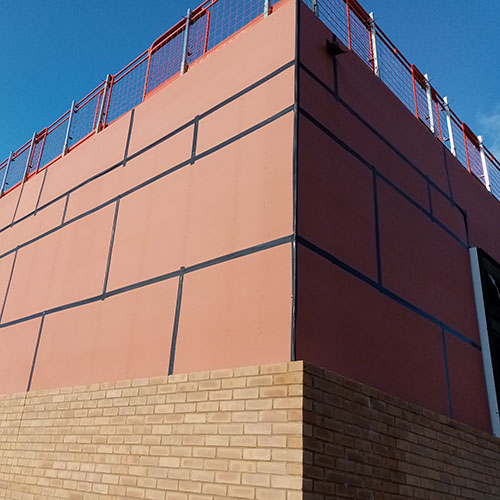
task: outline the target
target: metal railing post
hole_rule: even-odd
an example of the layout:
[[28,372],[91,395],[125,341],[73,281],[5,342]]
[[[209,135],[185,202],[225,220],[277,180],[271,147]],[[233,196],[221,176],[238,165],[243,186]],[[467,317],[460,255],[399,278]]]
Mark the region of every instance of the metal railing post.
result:
[[5,186],[8,173],[12,160],[13,154],[13,152],[11,151],[5,170],[0,188],[0,195],[1,197],[4,193]]
[[376,25],[373,11],[369,14],[370,18],[370,33],[371,39],[372,57],[372,61],[374,74],[378,77],[380,77],[379,60],[378,61],[377,42]]
[[183,53],[181,65],[180,74],[182,75],[187,71],[188,61],[187,63],[188,51],[189,32],[190,26],[190,20],[191,10],[189,9],[187,10],[186,21],[186,25],[184,34],[184,38]]
[[267,17],[270,13],[270,0],[264,0],[264,17]]
[[432,101],[432,92],[428,74],[424,75],[425,80],[426,92],[428,109],[430,130],[431,130],[434,135],[435,133],[435,126],[433,112]]
[[312,0],[312,11],[317,17],[318,15],[318,0]]
[[448,135],[450,143],[450,150],[452,154],[453,154],[456,158],[457,154],[454,141],[452,125],[451,118],[451,114],[448,102],[448,98],[444,97],[443,99],[444,103],[444,110],[446,114],[448,131]]
[[68,151],[69,140],[71,139],[70,134],[70,130],[73,118],[73,116],[75,112],[75,102],[73,99],[69,114],[67,128],[63,147],[62,152],[62,156],[64,156]]
[[418,104],[416,88],[415,68],[415,67],[412,63],[411,67],[411,71],[412,83],[414,97],[415,115],[418,119],[419,117]]
[[112,79],[112,75],[108,74],[106,80],[103,91],[102,97],[99,108],[98,119],[97,117],[95,132],[97,133],[101,130],[102,122],[104,114],[106,101],[108,96],[108,94]]
[[35,132],[32,137],[27,159],[23,176],[23,183],[26,178],[29,172],[31,159],[32,159],[33,152],[36,138],[36,132]]
[[484,149],[483,140],[482,136],[478,136],[479,148],[482,166],[484,179],[487,190],[491,192],[491,187],[488,168],[487,165],[486,157]]

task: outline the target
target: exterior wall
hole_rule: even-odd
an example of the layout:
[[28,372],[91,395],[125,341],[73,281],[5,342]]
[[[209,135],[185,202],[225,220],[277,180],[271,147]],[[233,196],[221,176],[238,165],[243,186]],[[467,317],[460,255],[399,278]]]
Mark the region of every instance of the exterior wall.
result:
[[333,34],[303,5],[300,20],[299,131],[298,154],[297,359],[304,359],[484,430],[490,430],[490,426],[468,252],[469,246],[479,246],[498,258],[500,254],[499,228],[500,204],[456,160],[423,124],[419,122],[354,53],[341,54],[334,59],[326,52],[326,40],[331,40]]
[[362,500],[396,500],[410,498],[433,500],[472,499],[493,500],[500,497],[500,440],[465,425],[359,383],[344,378],[320,368],[305,363],[304,372],[304,500],[324,500],[332,498],[350,498]]
[[295,6],[293,1],[281,3],[268,18],[257,21],[194,64],[185,75],[158,89],[143,103],[0,200],[0,371],[0,393],[59,387],[122,379],[289,360],[291,351],[293,200],[292,189],[295,32]]
[[267,500],[297,500],[302,497],[302,363],[241,368],[99,384],[0,397],[0,499],[41,499],[96,500],[102,499],[205,500],[232,498]]
[[0,498],[24,500],[42,499],[97,500],[135,498],[157,500],[220,500],[224,498],[258,500],[325,500],[331,498],[352,498],[360,500],[395,500],[413,498],[432,500],[471,499],[492,500],[500,496],[500,440],[446,417],[308,363],[296,362],[114,382],[0,396]]

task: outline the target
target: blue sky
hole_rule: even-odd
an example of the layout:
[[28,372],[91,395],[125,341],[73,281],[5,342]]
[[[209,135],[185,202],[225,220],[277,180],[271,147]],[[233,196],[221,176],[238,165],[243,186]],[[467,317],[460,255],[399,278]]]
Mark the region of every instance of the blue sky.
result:
[[[182,17],[188,7],[195,7],[200,2],[189,0],[23,0],[2,0],[0,8],[2,27],[0,34],[0,134],[0,159],[6,157],[11,149],[16,149],[31,137],[32,133],[50,124],[68,109],[73,99],[78,100],[100,83],[108,73],[115,73],[148,47],[152,41]],[[377,22],[406,56],[424,73],[429,73],[433,84],[442,95],[448,95],[455,111],[475,132],[484,136],[486,145],[500,156],[500,12],[497,0],[360,0],[366,10],[375,12]]]

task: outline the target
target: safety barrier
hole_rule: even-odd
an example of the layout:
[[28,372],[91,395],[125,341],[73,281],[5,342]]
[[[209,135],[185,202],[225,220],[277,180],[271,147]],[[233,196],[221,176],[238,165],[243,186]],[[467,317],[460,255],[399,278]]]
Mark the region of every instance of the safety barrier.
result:
[[[156,40],[150,48],[115,75],[108,75],[105,81],[78,102],[73,102],[70,109],[50,126],[37,133],[0,164],[0,196],[4,195],[69,152],[85,140],[105,127],[144,100],[146,96],[172,77],[183,74],[192,63],[258,17],[268,15],[279,0],[207,0],[192,11],[188,10],[186,17]],[[407,60],[375,22],[372,14],[368,14],[356,0],[303,0],[343,43],[356,53],[392,91],[431,131],[470,172],[475,175],[496,198],[500,200],[500,163],[482,141],[451,109],[446,97],[441,97],[429,82],[429,78]]]
[[186,71],[190,64],[259,17],[269,15],[272,8],[280,0],[206,0],[197,8],[192,11],[188,10],[186,17],[157,39],[150,48],[115,75],[108,75],[105,81],[78,102],[73,102],[70,109],[51,125],[39,132],[33,134],[32,138],[0,163],[0,196],[4,195],[66,154],[90,137],[143,101],[147,95],[169,79]]
[[368,14],[356,0],[303,0],[312,10],[349,49],[353,50],[391,90],[412,113],[427,126],[430,130],[469,171],[479,179],[483,184],[496,198],[500,200],[500,163],[484,145],[481,136],[476,136],[466,124],[460,120],[450,107],[446,97],[441,97],[434,87],[430,84],[428,76],[421,73],[414,65],[409,62],[391,41],[374,20],[373,13]]

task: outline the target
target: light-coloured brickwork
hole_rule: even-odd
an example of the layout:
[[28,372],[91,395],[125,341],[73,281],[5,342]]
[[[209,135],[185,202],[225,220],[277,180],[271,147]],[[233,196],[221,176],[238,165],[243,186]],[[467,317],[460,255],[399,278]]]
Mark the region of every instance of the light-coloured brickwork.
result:
[[302,496],[302,391],[303,363],[297,362],[124,381],[4,396],[0,396],[0,498],[17,499],[58,499],[81,500],[115,499],[186,500],[248,499],[263,500],[299,500]]
[[347,379],[328,371],[305,363],[304,372],[304,500],[354,499],[359,500],[398,500],[407,499],[440,500],[468,499],[481,500],[498,500],[500,496],[500,440],[488,434],[357,382]]

